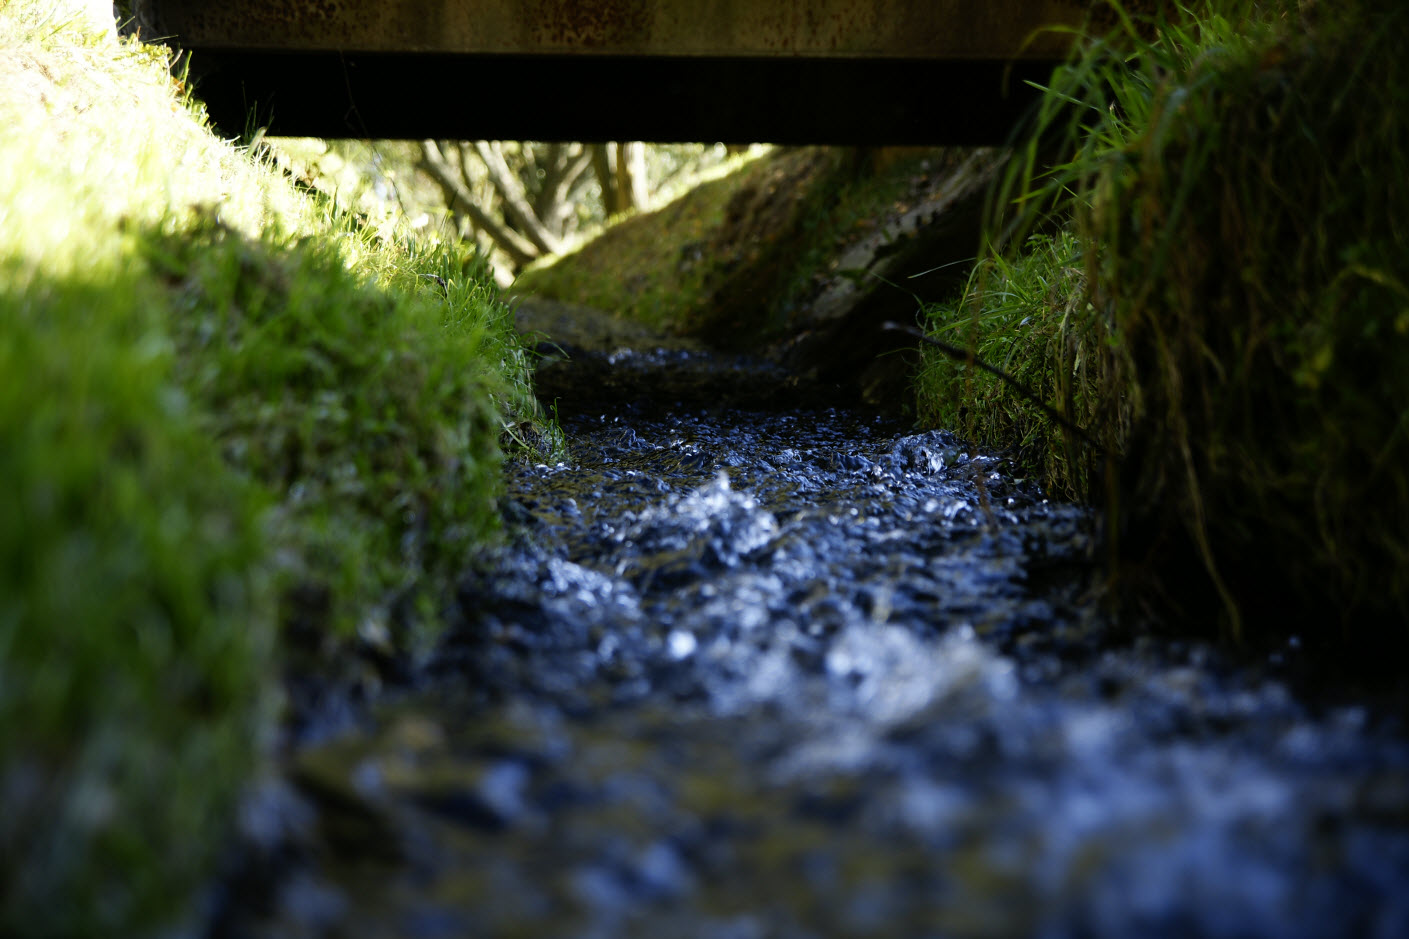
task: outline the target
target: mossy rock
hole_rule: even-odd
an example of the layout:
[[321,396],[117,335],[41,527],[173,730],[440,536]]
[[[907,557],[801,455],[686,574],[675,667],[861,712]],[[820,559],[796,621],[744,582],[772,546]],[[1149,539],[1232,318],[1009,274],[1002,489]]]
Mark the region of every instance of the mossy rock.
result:
[[842,397],[894,411],[908,406],[906,378],[912,361],[904,340],[880,327],[888,320],[912,321],[918,300],[933,300],[957,290],[980,242],[984,184],[997,161],[992,152],[958,148],[848,148],[798,147],[774,149],[656,210],[620,221],[577,251],[522,273],[512,291],[521,297],[584,305],[721,351],[769,354],[803,377],[837,389]]
[[737,166],[730,174],[704,182],[665,206],[622,219],[572,253],[526,270],[514,284],[514,294],[593,307],[662,331],[696,337],[731,348],[755,348],[776,333],[779,325],[772,309],[778,289],[793,275],[802,227],[845,162],[843,151],[807,147],[776,149]]

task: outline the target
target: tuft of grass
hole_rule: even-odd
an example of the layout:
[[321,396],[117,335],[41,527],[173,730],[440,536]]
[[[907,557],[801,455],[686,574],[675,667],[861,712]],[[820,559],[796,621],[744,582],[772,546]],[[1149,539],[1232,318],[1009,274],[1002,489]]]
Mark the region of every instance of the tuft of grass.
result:
[[274,531],[288,562],[282,580],[297,587],[301,601],[285,613],[317,633],[396,641],[405,651],[432,638],[440,607],[467,556],[495,530],[500,421],[493,397],[522,406],[526,393],[506,380],[499,365],[523,368],[522,351],[508,337],[507,313],[490,286],[458,271],[447,248],[431,252],[382,244],[348,228],[336,238],[269,235],[254,241],[212,221],[182,230],[149,234],[143,252],[165,286],[179,362],[177,377],[204,409],[206,429],[232,467],[253,478],[278,499]]
[[[1179,8],[1177,18],[1136,20],[1117,6],[1118,30],[1086,41],[1076,59],[1053,76],[1036,134],[1017,156],[995,203],[1008,212],[991,227],[995,243],[1052,223],[1069,226],[1081,247],[1086,301],[1094,312],[1082,348],[1106,351],[1087,413],[1114,463],[1106,504],[1116,585],[1123,600],[1169,623],[1214,622],[1233,638],[1274,637],[1299,632],[1341,642],[1402,643],[1409,616],[1409,294],[1409,183],[1402,170],[1409,153],[1409,71],[1400,52],[1409,37],[1409,13],[1398,4],[1357,0],[1335,7],[1286,3],[1208,3]],[[1061,351],[1036,349],[1024,369],[1066,374]],[[995,294],[975,301],[997,314],[1010,279],[1003,277]],[[1056,304],[1044,314],[1048,321],[1068,318],[1065,304]]]
[[39,936],[143,935],[190,924],[243,785],[269,755],[293,626],[313,634],[315,654],[351,634],[408,648],[430,636],[460,559],[491,533],[502,416],[536,422],[524,359],[482,262],[454,249],[384,238],[304,195],[267,165],[210,134],[160,50],[117,39],[54,4],[12,0],[0,8],[0,350],[0,798],[0,934]]
[[[1119,427],[1120,416],[1105,413],[1108,391],[1121,380],[1110,372],[1119,365],[1109,353],[1110,334],[1105,321],[1087,297],[1082,245],[1069,229],[1028,236],[1020,252],[988,255],[974,266],[962,295],[950,302],[932,305],[925,310],[927,334],[971,353],[966,362],[925,347],[915,381],[919,420],[931,426],[944,426],[985,447],[1006,450],[1015,466],[1040,478],[1051,491],[1073,499],[1089,499],[1104,453],[1057,423],[1038,403],[1044,403],[1081,429]],[[974,365],[976,360],[999,369],[1021,385],[1029,394]]]

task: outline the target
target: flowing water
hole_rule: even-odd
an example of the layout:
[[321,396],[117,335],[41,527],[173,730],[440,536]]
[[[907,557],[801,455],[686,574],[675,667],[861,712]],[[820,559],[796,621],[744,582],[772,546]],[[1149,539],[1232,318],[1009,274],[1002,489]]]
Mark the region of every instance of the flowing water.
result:
[[1281,679],[1295,646],[1261,663],[1235,665],[1200,643],[1122,639],[1104,624],[1091,597],[1093,520],[946,435],[809,404],[804,392],[764,366],[661,352],[586,364],[563,389],[571,457],[558,465],[510,465],[506,509],[511,542],[465,576],[453,629],[412,687],[381,699],[352,731],[304,748],[247,806],[241,867],[215,929],[217,935],[418,937],[1241,936],[1409,936],[1409,747],[1399,727],[1365,706],[1303,704]]

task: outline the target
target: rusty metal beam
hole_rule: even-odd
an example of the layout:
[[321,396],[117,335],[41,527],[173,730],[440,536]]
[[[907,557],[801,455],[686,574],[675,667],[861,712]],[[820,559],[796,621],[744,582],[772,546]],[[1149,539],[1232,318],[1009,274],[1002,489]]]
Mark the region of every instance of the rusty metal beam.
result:
[[784,143],[963,143],[1000,141],[1032,97],[1025,80],[1043,80],[1065,49],[1066,37],[1040,27],[1080,22],[1088,3],[1080,0],[412,0],[136,0],[137,22],[146,36],[164,36],[191,53],[200,93],[218,126],[239,130],[253,119],[274,133],[324,136],[773,141]]
[[848,144],[981,144],[1002,142],[1036,95],[1024,81],[1046,81],[1050,64],[1021,63],[1010,73],[1005,62],[857,61],[752,58],[480,57],[377,54],[212,54],[196,59],[208,68],[196,86],[216,124],[235,134],[252,123],[275,135],[376,138],[699,141]]

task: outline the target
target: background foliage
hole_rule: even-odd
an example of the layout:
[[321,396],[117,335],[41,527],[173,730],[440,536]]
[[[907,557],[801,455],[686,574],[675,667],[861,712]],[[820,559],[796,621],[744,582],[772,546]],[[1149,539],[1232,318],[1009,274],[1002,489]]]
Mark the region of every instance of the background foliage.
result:
[[489,258],[498,283],[508,285],[517,273],[537,260],[572,249],[601,230],[610,219],[658,206],[727,157],[731,149],[719,144],[594,144],[493,141],[325,141],[309,139],[267,140],[266,150],[308,186],[330,195],[339,203],[380,222],[405,218],[417,229],[439,232],[443,238],[461,238]]

